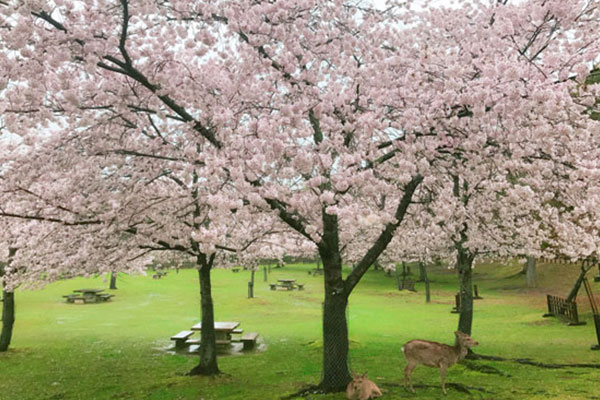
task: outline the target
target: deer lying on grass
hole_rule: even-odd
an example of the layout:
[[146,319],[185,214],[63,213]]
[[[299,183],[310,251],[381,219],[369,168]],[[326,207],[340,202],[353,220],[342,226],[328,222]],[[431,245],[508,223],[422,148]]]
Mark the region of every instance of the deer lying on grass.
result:
[[382,394],[380,390],[375,383],[367,378],[367,374],[365,373],[361,375],[353,374],[353,379],[348,385],[346,391],[346,395],[348,400],[367,400],[373,398],[380,397]]
[[415,392],[410,380],[411,375],[414,369],[420,364],[431,367],[440,368],[441,383],[443,393],[446,394],[445,381],[447,367],[448,368],[466,357],[469,348],[478,345],[477,341],[473,340],[470,336],[459,331],[456,331],[457,344],[453,346],[425,340],[412,340],[408,342],[401,348],[406,358],[408,363],[405,369],[405,386],[408,385],[411,391]]

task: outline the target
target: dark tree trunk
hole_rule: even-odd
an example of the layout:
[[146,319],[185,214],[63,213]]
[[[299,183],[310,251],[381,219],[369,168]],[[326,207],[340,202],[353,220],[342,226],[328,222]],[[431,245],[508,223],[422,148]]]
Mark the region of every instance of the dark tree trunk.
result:
[[210,271],[214,260],[214,253],[209,259],[204,255],[200,255],[197,262],[199,274],[201,301],[201,320],[202,326],[201,333],[200,356],[200,363],[187,374],[191,375],[215,375],[220,373],[217,362],[217,357],[216,336],[214,328],[214,309],[211,291]]
[[[3,283],[2,300],[2,328],[0,334],[0,352],[4,352],[8,350],[11,342],[14,323],[15,321],[15,309],[14,292],[5,290],[4,291],[5,286]],[[10,264],[17,250],[16,248],[9,248],[8,264]],[[0,277],[4,275],[4,266],[0,265]]]
[[248,298],[253,298],[254,296],[254,291],[253,291],[255,279],[255,271],[253,268],[251,271],[251,279],[249,283],[248,284]]
[[419,262],[419,280],[420,282],[424,282],[427,280],[427,276],[425,264],[424,262]]
[[325,248],[321,253],[324,270],[324,279],[325,297],[323,307],[323,378],[318,387],[327,392],[335,392],[345,390],[348,383],[352,380],[348,364],[349,343],[346,313],[348,297],[345,293],[341,270],[342,265],[339,253],[327,251]]
[[115,272],[111,272],[110,279],[110,284],[109,289],[115,290],[117,289],[116,285],[117,275]]
[[534,288],[537,287],[537,283],[536,262],[536,258],[535,258],[531,256],[527,256],[526,267],[525,276],[526,274],[526,286],[530,288]]
[[459,274],[460,286],[460,302],[458,330],[471,336],[473,314],[473,298],[472,275],[472,263],[475,256],[468,251],[459,246],[457,257],[457,266]]
[[430,303],[430,284],[427,273],[425,263],[423,262],[419,262],[419,268],[421,280],[425,283],[425,287],[426,303]]
[[0,335],[0,353],[8,350],[11,341],[13,328],[15,319],[15,313],[14,292],[11,292],[3,290],[2,294],[3,298],[2,307],[2,329]]
[[395,272],[395,276],[397,285],[397,289],[400,290],[404,287],[403,286],[402,282],[400,278],[400,275],[398,265],[396,265]]

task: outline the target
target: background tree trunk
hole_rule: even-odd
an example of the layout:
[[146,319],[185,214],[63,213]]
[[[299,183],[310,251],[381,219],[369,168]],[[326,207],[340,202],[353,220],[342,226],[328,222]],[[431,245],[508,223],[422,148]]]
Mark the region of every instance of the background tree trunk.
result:
[[424,262],[419,262],[419,282],[425,282],[427,279],[427,274],[425,264]]
[[460,246],[458,250],[457,261],[457,266],[459,274],[460,286],[460,302],[458,330],[471,336],[473,314],[473,298],[472,275],[472,263],[475,257],[471,253]]
[[251,271],[251,279],[248,286],[248,298],[253,298],[254,296],[254,290],[255,276],[255,271],[254,267]]
[[426,303],[430,303],[430,283],[427,274],[426,267],[424,262],[419,262],[420,280],[421,280],[425,283],[425,287]]
[[[4,352],[8,350],[11,342],[13,329],[15,320],[15,307],[14,292],[5,290],[5,286],[3,283],[2,300],[2,328],[0,334],[0,352]],[[8,264],[9,266],[17,250],[16,248],[9,248]],[[4,266],[0,265],[0,276],[3,276],[5,272]]]
[[115,290],[117,289],[116,285],[117,275],[115,272],[111,272],[110,278],[110,282],[109,289]]
[[527,256],[526,264],[526,269],[525,273],[526,277],[526,286],[530,288],[534,288],[537,287],[537,283],[536,262],[536,258],[531,256]]
[[214,328],[214,308],[211,291],[210,271],[214,260],[214,253],[209,259],[204,255],[199,255],[198,260],[201,301],[201,323],[202,321],[200,352],[200,363],[187,374],[192,375],[215,375],[220,373],[217,362],[216,334]]
[[2,307],[2,329],[0,335],[0,352],[4,352],[7,351],[10,345],[15,318],[15,313],[14,292],[11,292],[3,290],[2,294],[3,298]]

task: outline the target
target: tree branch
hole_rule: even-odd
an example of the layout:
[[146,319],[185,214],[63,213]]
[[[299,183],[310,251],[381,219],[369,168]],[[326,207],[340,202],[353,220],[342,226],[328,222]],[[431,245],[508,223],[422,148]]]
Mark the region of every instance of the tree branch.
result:
[[417,175],[405,186],[403,195],[396,209],[395,216],[396,222],[387,224],[384,230],[379,236],[375,242],[349,275],[344,282],[344,292],[348,297],[354,288],[368,269],[382,253],[392,239],[396,230],[403,220],[409,205],[411,204],[412,198],[418,186],[423,180],[422,175]]

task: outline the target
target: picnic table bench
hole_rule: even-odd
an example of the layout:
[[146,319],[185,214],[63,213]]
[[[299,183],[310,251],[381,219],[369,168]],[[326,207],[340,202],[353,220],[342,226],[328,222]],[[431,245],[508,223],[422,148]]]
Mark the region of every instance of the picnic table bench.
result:
[[257,339],[259,335],[257,332],[248,332],[242,336],[241,340],[243,344],[243,349],[245,350],[249,350],[255,347]]
[[64,295],[61,297],[65,298],[68,303],[75,303],[75,301],[80,301],[85,304],[86,300],[82,295],[78,294],[70,294],[68,295]]
[[161,276],[166,276],[167,274],[167,272],[160,271],[156,271],[152,276],[153,279],[159,279],[163,277]]
[[187,344],[188,338],[194,334],[194,331],[189,330],[185,330],[178,333],[170,338],[171,340],[175,341],[175,347],[178,348],[182,348],[186,346]]
[[[255,347],[259,334],[256,332],[249,332],[240,337],[232,338],[232,334],[239,335],[243,333],[242,329],[238,328],[239,322],[215,322],[216,345],[221,346],[228,346],[233,342],[242,342],[244,351]],[[195,332],[201,330],[201,323],[198,323],[191,328],[191,330],[184,330],[171,337],[171,340],[175,341],[175,349],[182,349],[188,347],[188,352],[193,353],[199,350],[201,342],[201,338],[190,338]]]

